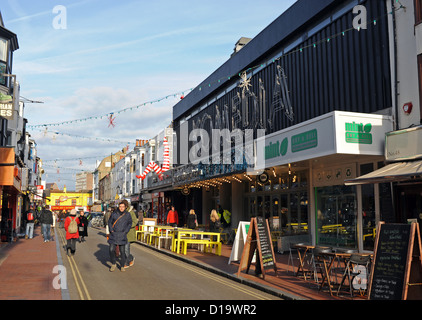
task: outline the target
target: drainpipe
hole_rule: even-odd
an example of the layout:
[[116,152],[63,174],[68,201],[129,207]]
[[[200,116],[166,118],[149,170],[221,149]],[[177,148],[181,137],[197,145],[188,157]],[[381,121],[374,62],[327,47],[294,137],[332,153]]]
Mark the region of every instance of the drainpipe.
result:
[[394,92],[395,114],[395,130],[399,130],[399,121],[398,114],[399,116],[398,107],[398,78],[397,73],[398,69],[397,62],[397,43],[396,28],[395,7],[395,0],[391,0],[392,20],[393,37],[394,59],[393,61],[394,65],[394,89],[393,87]]

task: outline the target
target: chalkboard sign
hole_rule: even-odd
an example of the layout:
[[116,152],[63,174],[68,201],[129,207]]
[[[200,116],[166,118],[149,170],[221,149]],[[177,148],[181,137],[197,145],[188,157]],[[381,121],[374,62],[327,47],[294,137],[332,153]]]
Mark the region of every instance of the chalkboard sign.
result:
[[268,221],[261,217],[251,219],[248,235],[243,251],[238,271],[238,277],[242,270],[246,269],[246,273],[248,272],[256,249],[258,253],[257,255],[256,268],[262,275],[265,279],[265,270],[273,268],[277,275],[277,270],[273,248],[269,228]]
[[411,273],[418,272],[415,268],[411,267],[411,262],[415,257],[421,266],[420,247],[420,240],[419,229],[417,223],[407,224],[386,224],[382,222],[378,224],[377,235],[369,289],[368,298],[372,300],[405,300],[407,296],[409,285],[415,285],[409,283],[409,278]]
[[262,265],[264,269],[269,269],[274,268],[275,264],[274,254],[268,226],[268,222],[262,217],[257,217],[256,219],[258,240],[258,244],[260,251],[262,259]]

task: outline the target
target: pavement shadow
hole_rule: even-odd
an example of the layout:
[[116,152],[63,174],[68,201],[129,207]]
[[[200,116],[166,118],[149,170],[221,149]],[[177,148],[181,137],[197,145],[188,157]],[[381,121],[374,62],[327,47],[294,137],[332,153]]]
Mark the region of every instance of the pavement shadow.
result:
[[110,267],[109,261],[110,263],[109,245],[105,244],[98,244],[98,248],[99,250],[94,253],[94,254],[98,261],[102,263],[104,266],[109,267]]

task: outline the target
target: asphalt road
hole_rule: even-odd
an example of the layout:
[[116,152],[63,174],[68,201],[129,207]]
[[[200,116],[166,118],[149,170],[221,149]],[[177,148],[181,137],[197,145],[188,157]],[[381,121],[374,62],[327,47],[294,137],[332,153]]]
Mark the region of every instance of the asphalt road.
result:
[[[201,300],[205,301],[220,300],[228,301],[233,300],[251,301],[266,300],[281,300],[274,296],[217,275],[213,273],[147,248],[138,244],[131,244],[131,252],[135,258],[135,265],[123,272],[117,267],[114,272],[110,272],[109,249],[104,232],[93,228],[89,228],[87,242],[77,243],[75,256],[68,258],[63,248],[61,251],[63,263],[66,269],[68,291],[71,300],[151,300],[184,301]],[[57,228],[57,237],[61,249],[65,242],[65,233],[64,229]]]

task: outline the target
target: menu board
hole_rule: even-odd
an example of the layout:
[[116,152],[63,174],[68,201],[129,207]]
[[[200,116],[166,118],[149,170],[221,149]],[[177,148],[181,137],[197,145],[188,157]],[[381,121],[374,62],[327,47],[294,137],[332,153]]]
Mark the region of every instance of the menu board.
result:
[[274,255],[272,247],[272,244],[267,225],[267,221],[262,217],[256,217],[257,224],[258,236],[261,255],[262,257],[262,265],[264,269],[274,268]]
[[248,273],[255,251],[257,251],[255,267],[256,265],[256,271],[261,272],[263,277],[265,277],[265,270],[268,269],[273,268],[277,275],[277,267],[275,261],[275,257],[269,230],[268,221],[262,217],[251,218],[249,230],[243,251],[238,271],[238,277],[242,270],[246,269],[246,273]]
[[375,249],[375,256],[372,274],[372,279],[370,293],[370,300],[402,300],[407,264],[409,243],[411,232],[411,224],[379,224],[379,233]]

